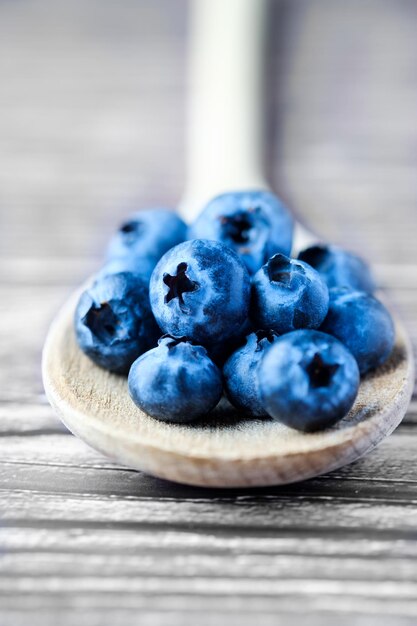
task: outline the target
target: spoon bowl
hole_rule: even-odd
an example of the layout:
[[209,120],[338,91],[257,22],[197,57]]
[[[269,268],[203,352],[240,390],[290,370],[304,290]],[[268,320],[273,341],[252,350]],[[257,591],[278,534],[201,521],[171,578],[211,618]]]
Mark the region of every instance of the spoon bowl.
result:
[[330,429],[310,434],[301,433],[271,420],[253,420],[241,415],[223,400],[208,421],[192,425],[166,424],[148,416],[135,406],[129,396],[126,378],[108,372],[93,364],[77,346],[73,324],[73,315],[79,295],[78,291],[63,307],[50,329],[43,352],[43,379],[49,401],[69,429],[93,447],[125,465],[170,480],[187,484],[211,487],[251,487],[292,483],[330,471],[352,462],[373,448],[399,424],[407,408],[413,388],[413,361],[409,341],[401,323],[396,321],[396,345],[390,358],[383,366],[363,379],[356,402],[347,416]]

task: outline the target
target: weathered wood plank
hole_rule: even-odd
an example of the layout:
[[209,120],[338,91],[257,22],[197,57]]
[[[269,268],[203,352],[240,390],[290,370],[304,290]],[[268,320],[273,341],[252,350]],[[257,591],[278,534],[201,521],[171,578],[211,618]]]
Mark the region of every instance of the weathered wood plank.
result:
[[[101,479],[108,490],[114,489],[121,495],[130,493],[131,488],[136,495],[149,496],[150,486],[146,484],[141,473],[122,468],[74,437],[68,435],[66,431],[51,428],[50,432],[29,431],[31,436],[12,435],[0,437],[0,477],[5,477],[13,469],[13,484],[18,490],[25,486],[29,489],[48,489],[53,475],[57,475],[62,471],[60,486],[67,491],[69,487],[68,480],[73,480],[72,485],[76,488],[78,484],[81,492],[100,487],[100,480],[96,473],[100,470],[112,470]],[[410,497],[417,486],[417,469],[415,461],[417,454],[417,431],[414,426],[410,427],[404,425],[370,454],[348,467],[338,470],[327,475],[328,481],[364,481],[360,493],[367,489],[375,489],[375,496],[379,490],[373,481],[380,482],[382,491],[390,492],[388,498],[396,496],[389,485],[397,485],[396,489],[410,488]],[[210,499],[213,493],[233,494],[230,490],[203,491],[186,487],[175,486],[168,482],[151,479],[151,483],[160,484],[158,495],[167,496],[172,492],[177,496],[191,497],[196,493],[205,494]],[[352,488],[345,485],[345,489],[350,491],[359,487],[355,484]],[[257,493],[275,493],[267,489]],[[314,481],[310,481],[304,484],[312,487]],[[276,493],[284,493],[281,487]],[[291,488],[296,493],[296,486]]]
[[[173,496],[160,499],[137,497],[132,490],[128,495],[112,497],[112,489],[105,491],[105,485],[93,492],[78,494],[64,489],[60,493],[25,490],[3,488],[0,494],[0,506],[3,523],[25,524],[29,527],[68,524],[76,526],[114,524],[160,529],[198,527],[205,530],[238,534],[243,531],[276,533],[285,530],[308,532],[321,529],[333,533],[354,529],[359,531],[408,533],[414,531],[417,521],[417,500],[401,493],[396,497],[350,494],[344,494],[344,486],[340,485],[338,494],[333,489],[320,494],[320,485],[312,481],[308,485],[300,486],[292,491],[288,489],[277,495],[239,496],[232,498],[215,498],[177,499]],[[61,479],[58,472],[56,478]]]
[[[253,579],[243,578],[236,580],[224,577],[209,579],[203,576],[194,576],[181,579],[170,576],[163,579],[165,595],[188,596],[197,595],[211,598],[226,595],[234,595],[254,597],[276,597],[284,599],[284,606],[300,596],[314,597],[313,604],[320,600],[320,596],[332,596],[350,598],[350,602],[369,597],[387,604],[391,599],[399,605],[408,601],[415,611],[417,602],[415,598],[417,589],[417,585],[411,582],[397,583],[391,580],[381,582],[376,581],[366,584],[362,581],[319,580],[315,581],[304,578],[297,580],[268,580],[260,577]],[[58,582],[55,578],[41,577],[37,579],[23,576],[17,579],[0,577],[0,588],[6,597],[14,592],[32,593],[42,597],[62,593],[87,596],[93,594],[119,593],[125,596],[136,594],[147,596],[160,595],[161,579],[150,576],[144,578],[124,576],[109,578],[105,576],[97,577],[64,577]]]
[[[131,554],[73,554],[68,552],[12,553],[4,556],[0,563],[0,595],[16,592],[23,578],[22,589],[47,593],[42,584],[59,576],[62,580],[62,588],[73,586],[74,591],[88,591],[89,581],[94,580],[95,591],[109,589],[109,583],[113,577],[119,579],[120,583],[113,591],[142,592],[151,578],[156,585],[158,579],[167,592],[177,589],[179,593],[202,593],[201,588],[193,588],[194,579],[205,579],[207,586],[206,592],[219,593],[219,584],[227,578],[238,593],[254,582],[253,595],[258,595],[261,584],[265,586],[265,595],[271,595],[273,588],[289,580],[294,582],[288,589],[289,593],[294,592],[296,582],[311,579],[321,581],[321,593],[325,592],[325,584],[329,581],[345,581],[352,586],[353,596],[364,594],[353,583],[362,581],[365,585],[371,579],[375,586],[389,580],[393,588],[406,581],[412,591],[417,585],[417,567],[415,559],[397,558],[393,556],[387,559],[343,555],[345,567],[341,569],[337,558],[321,556],[268,554],[230,555],[201,552],[179,553],[173,551],[169,554],[154,552]],[[124,589],[121,584],[122,579],[129,579],[130,583]]]
[[50,406],[45,400],[43,403],[41,397],[37,403],[29,404],[22,404],[10,402],[0,402],[0,437],[7,437],[11,435],[30,436],[57,434],[70,434],[66,428],[55,414]]
[[0,529],[0,544],[4,554],[56,554],[96,555],[104,558],[108,555],[154,555],[155,559],[169,560],[172,555],[217,555],[218,559],[238,558],[247,555],[290,556],[325,557],[337,560],[341,558],[384,560],[397,559],[415,560],[417,549],[413,533],[390,531],[372,534],[369,530],[347,529],[342,533],[333,534],[316,529],[309,533],[286,531],[268,533],[252,532],[250,528],[236,533],[209,532],[197,528],[179,529],[141,528],[137,525],[99,524],[95,526],[67,526],[63,524],[45,527],[39,525],[29,528],[24,523],[20,526],[11,522]]
[[[349,468],[298,486],[247,493],[205,492],[167,483],[118,467],[66,433],[45,402],[39,371],[41,344],[49,321],[69,291],[98,266],[107,239],[124,213],[152,203],[176,204],[184,184],[186,5],[184,0],[146,0],[115,3],[108,0],[61,2],[26,0],[1,5],[0,18],[0,114],[2,153],[0,160],[0,318],[0,512],[0,626],[115,626],[139,623],[143,626],[245,625],[352,626],[414,626],[416,619],[415,529],[417,524],[415,401],[403,426],[375,452]],[[375,264],[376,273],[402,312],[417,347],[416,150],[417,71],[414,27],[417,11],[415,0],[284,2],[273,2],[270,86],[270,171],[274,186],[284,192],[298,213],[325,236],[365,254]]]
[[20,605],[20,609],[7,611],[2,626],[27,626],[29,618],[32,626],[54,626],[58,623],[62,626],[73,626],[74,620],[81,626],[122,626],[127,623],[138,624],[138,615],[143,626],[195,626],[196,622],[204,626],[216,626],[224,620],[232,626],[251,626],[255,620],[263,626],[332,626],[336,623],[342,626],[380,626],[382,618],[387,626],[415,626],[414,605],[403,600],[390,604],[380,599],[364,599],[360,602],[348,595],[311,598],[290,595],[277,597],[276,601],[267,602],[266,597],[238,599],[234,596],[226,597],[211,597],[204,602],[204,597],[193,598],[169,595],[162,598],[142,595],[108,594],[95,595],[91,593],[87,596],[76,596],[71,600],[57,593],[49,602],[26,594]]

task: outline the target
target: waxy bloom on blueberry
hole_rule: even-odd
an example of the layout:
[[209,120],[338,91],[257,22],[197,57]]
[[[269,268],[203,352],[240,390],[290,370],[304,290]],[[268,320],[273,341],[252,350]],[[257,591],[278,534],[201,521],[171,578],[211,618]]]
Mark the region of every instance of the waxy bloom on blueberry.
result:
[[235,336],[241,329],[248,316],[250,293],[250,279],[246,269],[237,256],[231,249],[215,241],[199,240],[191,240],[183,243],[168,251],[159,262],[151,276],[150,287],[150,299],[153,312],[160,327],[164,332],[176,336],[185,336],[194,342],[208,347]]
[[267,414],[260,400],[257,376],[257,371],[261,360],[265,352],[276,340],[279,336],[273,331],[267,331],[259,330],[249,335],[246,339],[246,343],[232,354],[225,364],[223,370],[226,393],[230,401],[236,408],[252,414],[257,417],[266,417]]
[[321,332],[312,330],[298,330],[279,337],[265,354],[258,369],[258,382],[261,401],[267,413],[276,420],[292,428],[307,432],[330,427],[348,413],[356,398],[360,379],[358,367],[354,357],[336,338]]
[[128,380],[129,392],[135,404],[149,415],[161,420],[184,423],[188,423],[204,416],[216,406],[222,394],[222,381],[220,371],[208,356],[205,348],[190,343],[185,337],[177,338],[169,336],[164,336],[160,339],[157,347],[145,353],[134,362],[130,370]]
[[304,250],[299,254],[298,258],[310,265],[318,271],[329,288],[338,287],[349,287],[354,290],[358,290],[372,293],[375,289],[375,283],[370,270],[366,262],[359,256],[334,245],[315,245]]
[[156,324],[150,307],[147,282],[140,276],[125,272],[101,277],[81,295],[76,309],[74,318],[76,335],[79,346],[94,362],[104,368],[117,373],[127,373],[132,362],[141,354],[155,345],[160,332]]
[[187,228],[184,222],[171,210],[162,208],[156,208],[136,212],[125,221],[110,241],[107,252],[107,261],[123,260],[129,264],[121,269],[131,271],[136,265],[139,273],[145,273],[149,277],[158,261],[164,253],[187,238]]
[[254,330],[249,318],[247,318],[244,323],[236,334],[226,340],[221,341],[210,346],[209,351],[209,356],[218,366],[222,368],[227,360],[236,350],[244,345],[247,336],[253,332]]
[[304,262],[292,259],[280,254],[276,254],[253,276],[252,287],[251,317],[255,327],[271,329],[281,334],[294,330],[304,328],[318,328],[327,314],[328,306],[328,288],[317,272]]
[[330,289],[330,300],[328,314],[320,329],[336,337],[352,352],[358,363],[361,375],[383,364],[392,352],[395,340],[395,330],[390,314],[381,302],[374,297],[366,293],[345,288]]
[[272,255],[278,252],[289,254],[292,246],[293,220],[288,210],[272,192],[255,190],[231,192],[220,195],[211,200],[191,227],[189,231],[189,238],[201,238],[217,240],[234,249],[246,266],[250,274],[254,274]]
[[115,258],[106,262],[96,275],[97,279],[104,276],[126,272],[134,273],[143,277],[147,284],[149,284],[150,277],[156,264],[156,260],[150,257],[133,257]]

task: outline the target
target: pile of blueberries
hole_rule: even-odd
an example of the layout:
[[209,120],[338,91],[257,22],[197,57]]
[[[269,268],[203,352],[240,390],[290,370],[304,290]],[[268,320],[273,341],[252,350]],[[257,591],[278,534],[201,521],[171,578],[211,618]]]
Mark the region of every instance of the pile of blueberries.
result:
[[219,195],[207,205],[190,228],[174,213],[166,209],[144,210],[134,214],[122,225],[109,244],[106,263],[91,286],[81,295],[75,314],[75,328],[79,346],[95,363],[111,372],[128,375],[129,392],[135,404],[149,415],[164,421],[190,423],[205,419],[218,403],[224,390],[228,399],[240,412],[259,419],[272,419],[303,431],[312,431],[331,426],[348,413],[356,398],[361,376],[383,364],[393,349],[395,333],[391,317],[383,304],[372,295],[375,285],[368,267],[361,258],[334,245],[316,245],[303,250],[296,259],[290,257],[294,223],[289,211],[275,195],[266,191],[241,191]]

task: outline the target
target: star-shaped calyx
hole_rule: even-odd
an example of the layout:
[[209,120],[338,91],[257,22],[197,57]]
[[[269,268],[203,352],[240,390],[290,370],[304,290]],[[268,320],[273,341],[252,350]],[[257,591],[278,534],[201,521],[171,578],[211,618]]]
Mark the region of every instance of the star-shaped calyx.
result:
[[193,281],[186,275],[187,267],[187,263],[183,262],[177,265],[176,275],[171,275],[167,273],[164,274],[163,279],[164,284],[168,286],[168,291],[164,299],[165,303],[168,303],[175,298],[179,299],[180,306],[184,305],[183,293],[192,292],[197,290],[199,286],[198,282]]
[[306,368],[306,371],[309,377],[311,387],[315,388],[326,387],[330,384],[332,377],[339,367],[339,363],[327,363],[319,353],[316,353],[309,364]]
[[109,344],[118,338],[117,336],[120,329],[120,321],[119,319],[108,302],[103,302],[98,305],[94,304],[90,307],[83,319],[83,323],[87,326],[95,337],[104,344]]
[[119,231],[122,235],[124,243],[129,246],[135,243],[140,233],[143,231],[144,227],[142,223],[138,220],[131,220],[121,225]]
[[253,227],[253,219],[248,211],[238,211],[233,214],[219,217],[223,232],[225,236],[236,244],[244,244],[249,242],[250,238],[250,232]]
[[263,347],[266,347],[267,343],[272,344],[277,337],[278,337],[278,333],[272,330],[267,329],[267,330],[260,329],[255,332],[257,339],[257,343],[256,352],[262,351]]
[[278,253],[269,259],[267,266],[268,275],[271,282],[277,283],[281,283],[282,286],[289,287],[291,284],[291,278],[292,272],[296,271],[305,272],[301,266],[302,265],[292,264],[290,259],[283,254]]

